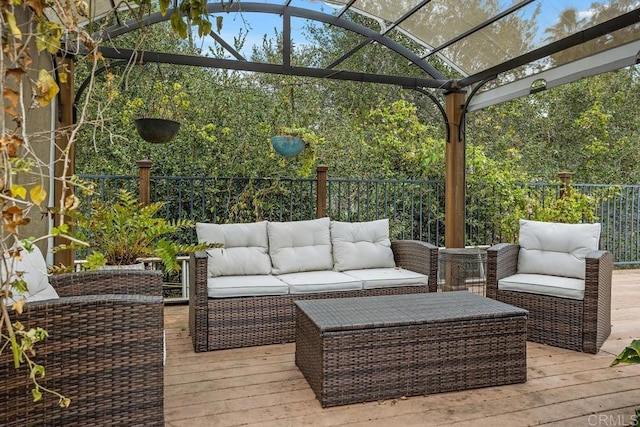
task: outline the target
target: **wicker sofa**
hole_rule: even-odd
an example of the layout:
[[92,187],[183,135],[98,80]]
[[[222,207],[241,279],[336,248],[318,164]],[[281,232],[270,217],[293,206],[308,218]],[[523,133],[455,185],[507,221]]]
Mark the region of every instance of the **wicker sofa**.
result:
[[388,220],[348,223],[321,218],[316,220],[289,222],[262,222],[247,224],[196,224],[199,242],[223,242],[224,248],[191,254],[190,262],[189,323],[195,352],[290,342],[294,341],[295,315],[294,300],[435,292],[437,288],[437,266],[438,248],[428,243],[417,241],[389,241]]
[[118,270],[73,273],[51,276],[50,283],[59,297],[45,299],[36,297],[25,304],[23,313],[11,319],[20,322],[27,328],[40,327],[48,331],[49,337],[36,345],[34,361],[46,367],[46,376],[38,381],[44,386],[61,393],[72,400],[69,408],[60,408],[56,397],[43,392],[43,401],[34,403],[31,394],[32,385],[26,367],[14,368],[10,349],[5,349],[0,358],[0,426],[66,425],[122,426],[127,425],[164,426],[163,391],[163,318],[162,273],[157,271]]

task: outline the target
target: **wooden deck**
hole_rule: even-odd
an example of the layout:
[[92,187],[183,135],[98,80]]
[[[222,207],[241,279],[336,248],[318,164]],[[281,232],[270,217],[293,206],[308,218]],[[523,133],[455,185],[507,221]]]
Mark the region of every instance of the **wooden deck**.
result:
[[523,384],[496,387],[352,405],[323,409],[294,363],[295,344],[276,345],[194,354],[188,331],[187,306],[168,306],[165,310],[168,355],[165,376],[165,417],[167,426],[234,426],[239,425],[284,426],[312,425],[317,426],[423,426],[464,425],[483,426],[523,426],[544,424],[562,426],[615,426],[630,425],[635,408],[640,408],[640,365],[621,365],[609,367],[610,361],[634,338],[640,338],[640,270],[622,270],[613,272],[612,334],[598,355],[589,355],[528,342],[528,381]]

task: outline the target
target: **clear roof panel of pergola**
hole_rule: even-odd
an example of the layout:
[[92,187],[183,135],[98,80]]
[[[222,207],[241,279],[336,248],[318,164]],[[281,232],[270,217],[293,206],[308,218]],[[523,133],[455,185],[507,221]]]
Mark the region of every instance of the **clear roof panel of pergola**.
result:
[[[254,1],[235,0],[231,7],[223,8],[218,0],[210,3],[211,14],[224,18],[223,31],[202,42],[231,46],[240,25],[247,32],[247,45],[241,53],[226,48],[224,58],[251,62],[248,53],[252,44],[260,44],[264,37],[273,37],[275,32],[283,33],[285,18],[290,20],[290,37],[294,46],[306,43],[304,28],[309,26],[338,25],[350,31],[356,28],[360,34],[348,48],[330,64],[318,64],[318,77],[336,76],[330,72],[363,72],[352,68],[362,62],[350,60],[358,55],[376,56],[376,49],[391,49],[398,53],[398,58],[414,65],[414,70],[402,77],[420,77],[413,84],[424,87],[449,89],[459,87],[470,90],[481,84],[481,88],[470,105],[470,109],[480,108],[530,93],[535,81],[547,88],[588,76],[637,63],[640,49],[640,0],[604,0],[596,1],[564,0],[341,0],[311,1],[304,0]],[[112,7],[111,0],[92,0],[90,5],[95,16],[100,16]],[[351,26],[354,16],[363,16],[370,19],[358,20],[358,28]],[[124,31],[122,25],[109,31]],[[281,65],[287,60],[283,58],[275,62]],[[248,71],[260,70],[247,66]],[[401,85],[406,85],[405,81],[398,79]]]

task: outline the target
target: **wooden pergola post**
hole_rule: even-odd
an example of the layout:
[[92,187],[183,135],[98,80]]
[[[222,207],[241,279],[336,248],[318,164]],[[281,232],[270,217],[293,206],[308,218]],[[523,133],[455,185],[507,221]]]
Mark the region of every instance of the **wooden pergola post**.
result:
[[145,206],[149,205],[150,201],[150,175],[152,164],[151,160],[141,160],[136,163],[139,169],[139,201],[141,205]]
[[[67,78],[66,82],[59,81],[59,90],[58,117],[57,126],[54,171],[55,180],[54,187],[54,205],[60,208],[63,206],[58,206],[59,202],[65,198],[68,194],[63,194],[63,188],[61,178],[66,175],[66,177],[71,177],[75,172],[75,159],[74,148],[70,141],[70,133],[73,126],[74,76],[74,61],[72,56],[65,56],[61,61],[60,67],[66,70],[67,74]],[[74,261],[74,250],[65,250],[54,253],[54,263],[57,265],[62,264],[66,266],[72,266]],[[54,239],[55,246],[69,242],[65,239],[56,236]],[[71,228],[73,224],[68,216],[65,216],[65,221]],[[54,223],[55,227],[61,225],[59,217],[56,216]],[[65,156],[68,161],[65,166]]]
[[446,145],[445,199],[445,248],[463,248],[465,244],[465,196],[466,192],[465,171],[465,142],[460,130],[465,94],[464,92],[450,92],[445,95],[445,109],[449,126],[449,139]]
[[317,178],[316,181],[316,218],[322,218],[327,216],[327,177],[328,165],[319,165],[316,169]]

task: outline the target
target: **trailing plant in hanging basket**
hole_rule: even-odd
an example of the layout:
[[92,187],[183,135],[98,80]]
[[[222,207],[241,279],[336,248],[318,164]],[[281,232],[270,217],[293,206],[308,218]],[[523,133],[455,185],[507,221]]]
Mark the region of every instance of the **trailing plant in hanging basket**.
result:
[[153,143],[168,143],[175,137],[180,128],[180,120],[183,112],[189,109],[190,105],[187,95],[180,83],[173,83],[167,86],[158,81],[153,83],[152,87],[149,93],[149,97],[145,99],[137,97],[127,101],[123,116],[125,122],[133,120],[138,133],[143,140]]
[[288,120],[289,126],[280,127],[276,135],[271,138],[271,144],[276,153],[284,157],[294,157],[305,151],[303,158],[303,164],[299,173],[304,176],[309,173],[315,159],[315,146],[324,141],[311,130],[307,127],[293,125],[297,123],[295,119],[295,101],[294,90],[296,83],[284,84],[287,88],[286,95],[288,99],[288,108],[283,108],[283,114]]
[[324,138],[319,137],[315,132],[307,128],[301,127],[281,127],[277,134],[271,138],[271,143],[274,150],[280,155],[286,158],[290,158],[295,157],[301,154],[300,158],[302,163],[299,169],[298,174],[302,176],[307,176],[310,174],[316,159],[316,147],[320,144],[324,143]]

